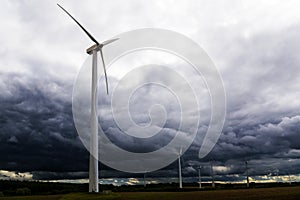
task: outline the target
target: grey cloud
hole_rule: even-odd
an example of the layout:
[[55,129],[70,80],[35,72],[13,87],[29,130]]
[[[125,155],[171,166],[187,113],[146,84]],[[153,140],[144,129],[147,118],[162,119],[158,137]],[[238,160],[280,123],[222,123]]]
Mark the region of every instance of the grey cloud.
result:
[[32,178],[36,180],[58,180],[75,179],[84,179],[88,177],[88,172],[84,171],[85,172],[76,171],[78,172],[51,172],[39,171],[35,171],[33,172],[32,173]]
[[[1,80],[8,84],[8,88],[2,88],[9,91],[14,95],[10,96],[0,94],[1,102],[0,106],[1,114],[0,120],[1,126],[0,130],[1,134],[0,145],[2,157],[1,162],[2,169],[23,171],[30,170],[47,170],[51,169],[62,170],[75,170],[77,167],[86,169],[86,165],[82,162],[87,159],[87,153],[83,147],[74,129],[71,112],[71,103],[64,100],[64,94],[61,99],[57,94],[64,87],[59,81],[49,82],[37,79],[33,80],[18,74],[7,75],[5,76],[1,75]],[[73,156],[75,152],[82,156],[76,157]],[[79,162],[75,168],[73,167],[75,162]],[[63,166],[61,160],[64,160],[65,164]],[[53,85],[55,86],[56,90],[54,90]]]

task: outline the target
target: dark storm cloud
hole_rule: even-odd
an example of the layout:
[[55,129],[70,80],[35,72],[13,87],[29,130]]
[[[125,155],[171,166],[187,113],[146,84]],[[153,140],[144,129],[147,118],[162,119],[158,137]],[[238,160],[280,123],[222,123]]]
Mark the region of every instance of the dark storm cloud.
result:
[[298,79],[300,72],[299,67],[300,63],[296,52],[300,50],[300,40],[299,35],[300,27],[298,23],[285,30],[286,35],[281,32],[274,32],[267,31],[258,35],[248,38],[240,38],[239,43],[235,43],[234,48],[235,52],[232,56],[231,62],[227,63],[229,67],[224,73],[224,79],[227,95],[228,102],[226,123],[223,130],[223,133],[214,149],[204,161],[215,160],[215,164],[228,167],[230,169],[225,173],[240,173],[244,171],[244,161],[248,159],[251,174],[266,175],[268,171],[278,169],[283,174],[291,173],[296,174],[300,173],[299,167],[300,131],[299,111],[300,105],[299,99],[300,95],[298,91],[300,85]]
[[0,150],[1,158],[0,165],[2,170],[31,171],[40,171],[45,170],[62,171],[87,170],[86,162],[88,154],[83,147],[75,131],[72,118],[71,107],[71,102],[63,100],[64,94],[59,94],[70,90],[70,86],[63,85],[61,81],[45,81],[42,79],[36,79],[25,77],[20,74],[0,74],[1,78],[1,91],[5,91],[0,94],[0,108],[1,112],[0,121]]
[[[250,129],[239,130],[227,132],[224,132],[214,149],[210,154],[210,158],[220,162],[229,167],[231,166],[235,167],[228,172],[231,173],[237,173],[239,165],[244,165],[244,161],[249,161],[249,165],[253,167],[257,174],[264,174],[267,169],[272,167],[276,169],[286,170],[288,163],[290,164],[289,169],[294,169],[293,173],[297,174],[300,173],[299,169],[298,169],[293,166],[300,163],[296,160],[300,158],[299,151],[300,148],[299,143],[299,132],[300,128],[299,123],[300,116],[297,116],[289,118],[285,117],[277,124],[268,123],[263,125],[261,124],[254,126]],[[294,163],[291,162],[292,159],[295,159]]]
[[[237,174],[245,176],[245,161],[248,161],[249,173],[253,176],[258,175],[275,174],[274,170],[278,170],[280,175],[289,174],[299,174],[300,145],[300,112],[299,91],[300,85],[298,79],[300,73],[299,66],[300,64],[297,53],[300,49],[300,39],[298,35],[300,28],[299,23],[285,29],[286,35],[281,32],[267,32],[253,36],[250,38],[238,38],[239,43],[228,40],[228,46],[235,50],[234,54],[227,55],[230,61],[226,64],[229,68],[223,72],[223,79],[225,83],[227,95],[227,117],[223,132],[218,142],[212,152],[205,158],[201,160],[197,159],[197,152],[202,141],[205,130],[200,132],[191,148],[184,154],[183,171],[184,176],[197,176],[197,169],[200,164],[203,168],[202,171],[205,176],[210,175],[210,161],[213,161],[214,168],[219,180],[223,180],[226,174],[233,175]],[[174,170],[177,163],[174,163]],[[227,177],[229,181],[232,178]]]
[[81,172],[55,172],[39,171],[35,171],[33,172],[32,173],[32,179],[39,180],[56,180],[73,179],[84,179],[88,177],[88,173],[87,171]]

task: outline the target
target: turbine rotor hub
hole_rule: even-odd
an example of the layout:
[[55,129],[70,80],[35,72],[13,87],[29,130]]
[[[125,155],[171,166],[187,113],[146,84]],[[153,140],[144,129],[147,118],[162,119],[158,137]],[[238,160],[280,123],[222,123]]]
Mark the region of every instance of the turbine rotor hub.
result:
[[99,51],[103,46],[103,44],[95,44],[93,45],[86,50],[86,54],[87,52],[89,55],[93,54],[93,52],[94,50]]

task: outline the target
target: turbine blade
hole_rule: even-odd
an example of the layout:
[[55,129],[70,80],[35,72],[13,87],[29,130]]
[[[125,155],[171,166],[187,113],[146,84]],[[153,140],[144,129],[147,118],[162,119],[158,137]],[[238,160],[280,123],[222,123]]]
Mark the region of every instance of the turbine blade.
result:
[[117,40],[119,40],[119,38],[117,38],[113,39],[107,40],[102,43],[103,46],[111,43]]
[[108,82],[106,70],[104,59],[103,52],[102,53],[102,49],[101,47],[100,52],[101,58],[103,66],[105,77],[106,85],[106,89],[108,95]]
[[64,8],[58,4],[57,4],[60,8],[72,18],[80,27],[88,36],[90,39],[98,45],[99,45],[99,42],[85,29],[72,15],[66,10]]

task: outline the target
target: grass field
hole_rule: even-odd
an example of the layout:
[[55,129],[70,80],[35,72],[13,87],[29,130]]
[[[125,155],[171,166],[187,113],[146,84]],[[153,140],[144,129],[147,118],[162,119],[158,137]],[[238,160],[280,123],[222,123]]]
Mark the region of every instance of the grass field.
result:
[[223,190],[205,191],[183,192],[131,192],[115,193],[105,194],[73,193],[62,195],[35,196],[17,197],[0,197],[0,200],[65,200],[126,200],[151,200],[155,199],[168,200],[196,200],[203,199],[207,200],[211,199],[218,200],[236,200],[240,199],[253,200],[300,200],[300,186],[295,187],[283,187],[271,188],[249,189]]

